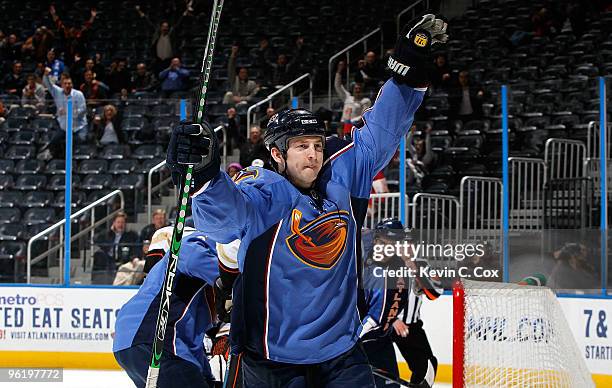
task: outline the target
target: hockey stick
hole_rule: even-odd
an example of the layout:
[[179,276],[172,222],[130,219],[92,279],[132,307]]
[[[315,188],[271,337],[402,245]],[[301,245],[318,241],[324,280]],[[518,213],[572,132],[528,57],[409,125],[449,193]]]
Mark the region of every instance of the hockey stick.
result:
[[[173,289],[173,284],[176,273],[188,202],[193,170],[193,165],[187,165],[186,171],[180,181],[185,183],[180,187],[179,201],[177,206],[178,210],[174,227],[170,249],[170,255],[167,266],[163,286],[161,292],[160,303],[155,332],[155,338],[153,342],[151,362],[147,374],[146,388],[156,388],[159,374],[160,363],[163,352],[166,329],[169,316],[170,300]],[[200,83],[201,87],[197,94],[197,98],[194,102],[193,121],[198,124],[202,123],[204,110],[206,101],[207,89],[210,76],[217,31],[223,5],[223,0],[214,0],[207,41],[202,63]],[[213,151],[209,153],[203,160],[204,165],[211,162]],[[216,136],[214,132],[208,131],[207,136]]]
[[389,373],[381,369],[372,367],[372,373],[375,375],[385,379],[392,382],[409,388],[414,387],[421,387],[418,385],[416,385],[400,378],[400,377],[392,375]]

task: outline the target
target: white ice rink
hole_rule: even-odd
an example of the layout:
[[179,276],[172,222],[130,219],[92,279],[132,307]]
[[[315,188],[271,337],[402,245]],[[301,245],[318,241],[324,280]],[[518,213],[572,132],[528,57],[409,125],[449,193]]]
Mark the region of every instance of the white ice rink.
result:
[[[0,388],[53,388],[57,387],[68,388],[134,388],[133,384],[125,372],[121,371],[104,371],[82,370],[64,370],[63,378],[64,382],[52,383],[47,382],[41,383],[0,383]],[[450,388],[451,384],[435,384],[434,388]]]

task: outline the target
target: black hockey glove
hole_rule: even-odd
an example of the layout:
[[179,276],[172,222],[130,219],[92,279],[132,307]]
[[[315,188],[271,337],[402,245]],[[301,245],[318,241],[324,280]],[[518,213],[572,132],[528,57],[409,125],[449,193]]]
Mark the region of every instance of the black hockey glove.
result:
[[435,44],[446,43],[448,36],[446,33],[447,25],[446,21],[442,16],[438,16],[431,14],[427,14],[423,16],[415,19],[405,26],[396,43],[394,52],[389,58],[387,65],[392,75],[396,81],[400,82],[412,87],[425,87],[429,86],[433,69],[433,61],[431,57],[431,47]]
[[231,319],[232,301],[232,286],[226,286],[220,277],[218,277],[215,282],[214,288],[215,294],[215,307],[219,320],[226,323],[230,323]]
[[208,123],[204,122],[201,125],[183,121],[173,129],[169,143],[166,162],[171,171],[173,181],[176,186],[182,185],[181,176],[185,173],[187,164],[194,164],[193,170],[192,185],[196,191],[201,188],[204,184],[213,179],[220,172],[220,158],[218,142],[216,135]]

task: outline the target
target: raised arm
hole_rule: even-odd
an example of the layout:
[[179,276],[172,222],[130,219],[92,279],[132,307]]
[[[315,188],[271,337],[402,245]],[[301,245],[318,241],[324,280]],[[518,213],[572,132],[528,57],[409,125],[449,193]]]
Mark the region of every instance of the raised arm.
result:
[[345,175],[348,181],[344,182],[357,197],[368,197],[373,177],[388,164],[403,137],[408,133],[416,111],[420,105],[429,84],[432,64],[430,57],[431,44],[438,42],[443,42],[447,39],[445,22],[434,15],[426,15],[409,24],[397,41],[394,53],[390,58],[388,63],[392,76],[382,87],[373,106],[362,115],[365,126],[353,131],[353,150],[337,157],[338,169],[353,172]]

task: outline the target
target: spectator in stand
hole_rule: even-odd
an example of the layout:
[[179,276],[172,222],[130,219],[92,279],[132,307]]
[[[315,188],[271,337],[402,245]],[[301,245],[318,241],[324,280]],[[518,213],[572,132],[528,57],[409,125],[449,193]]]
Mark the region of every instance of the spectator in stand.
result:
[[436,160],[436,156],[431,147],[431,139],[430,134],[432,130],[432,126],[427,126],[425,129],[425,139],[419,138],[416,137],[416,125],[413,124],[406,140],[408,147],[409,158],[407,158],[408,170],[407,185],[415,185],[420,188],[423,179],[432,168]]
[[269,74],[268,81],[269,84],[277,88],[279,88],[291,82],[294,78],[293,66],[292,63],[289,63],[285,54],[280,54],[277,58],[275,63],[267,63],[268,71],[265,73]]
[[22,105],[28,105],[35,106],[39,113],[44,113],[46,109],[45,98],[46,97],[45,93],[46,93],[45,89],[42,85],[38,83],[34,74],[28,74],[26,77],[26,84],[22,91],[22,97],[21,101]]
[[[94,64],[92,70],[93,70],[96,77],[99,81],[105,82],[106,80],[106,75],[107,77],[106,70],[101,62],[103,62],[102,53],[96,53],[93,60],[92,60]],[[87,61],[84,67],[88,68]]]
[[86,70],[84,74],[84,83],[80,85],[80,90],[84,95],[87,101],[87,106],[98,106],[103,102],[99,100],[105,100],[108,96],[109,89],[107,85],[95,79],[95,73],[91,70]]
[[376,54],[372,51],[368,51],[365,56],[365,60],[358,60],[358,72],[355,76],[355,81],[363,84],[365,89],[369,91],[377,92],[382,83],[386,78],[384,67],[380,61],[378,60]]
[[440,53],[435,56],[434,62],[435,70],[432,79],[432,85],[436,91],[447,91],[451,84],[451,70],[447,62],[446,54]]
[[471,120],[475,120],[482,119],[483,114],[482,107],[484,96],[484,91],[481,87],[470,84],[469,76],[469,72],[465,70],[459,73],[457,86],[453,88],[449,94],[449,101],[451,113],[454,118],[462,120],[465,123]]
[[120,211],[115,216],[109,230],[99,235],[96,244],[99,249],[94,254],[92,273],[92,284],[112,284],[117,267],[122,264],[128,262],[139,254],[140,246],[137,233],[126,230],[127,217],[126,213]]
[[46,67],[43,79],[43,84],[53,97],[57,111],[56,116],[61,131],[54,132],[48,145],[42,149],[38,156],[39,159],[48,160],[53,157],[60,158],[64,150],[63,144],[65,140],[67,106],[68,99],[72,99],[73,110],[72,115],[73,119],[72,123],[75,143],[87,141],[87,110],[86,101],[83,93],[74,89],[70,75],[64,74],[61,80],[61,87],[54,84],[50,79],[51,69]]
[[226,169],[226,173],[232,178],[241,170],[243,169],[242,165],[238,163],[234,162],[229,164],[228,165]]
[[245,104],[252,101],[259,90],[259,88],[255,82],[249,79],[248,69],[241,67],[236,74],[236,59],[239,47],[235,45],[231,47],[231,52],[228,64],[228,79],[230,83],[230,90],[225,94],[223,102],[225,104]]
[[2,124],[5,120],[6,122],[7,111],[5,107],[3,102],[0,99],[0,124]]
[[169,225],[169,222],[167,218],[167,215],[164,209],[159,208],[154,211],[152,215],[152,223],[146,226],[141,230],[140,235],[140,241],[151,241],[154,233],[158,230],[164,227]]
[[6,43],[2,47],[2,51],[0,52],[0,56],[4,61],[8,61],[10,62],[22,59],[22,43],[18,41],[16,34],[10,34],[7,39]]
[[250,166],[254,159],[262,159],[267,165],[269,158],[269,153],[266,148],[263,141],[261,129],[258,125],[252,125],[250,129],[248,140],[240,146],[240,154],[239,163],[243,166]]
[[161,82],[161,87],[162,95],[167,99],[173,92],[185,91],[189,89],[189,70],[185,69],[181,67],[181,62],[179,58],[173,58],[171,61],[170,66],[159,74],[159,78]]
[[53,32],[45,26],[41,26],[35,30],[35,33],[26,40],[21,48],[23,55],[37,62],[45,62],[46,56],[48,51],[52,46],[55,36]]
[[237,149],[240,145],[243,142],[244,138],[240,136],[240,119],[235,108],[233,107],[229,107],[226,112],[226,116],[221,119],[223,124],[226,128],[228,147],[229,150]]
[[147,69],[145,63],[137,63],[136,70],[132,75],[131,82],[132,92],[145,91],[152,90],[155,84],[155,80],[153,76]]
[[22,63],[19,61],[15,61],[12,66],[11,72],[4,77],[2,81],[2,86],[6,94],[21,96],[22,90],[26,84],[26,79],[22,73],[23,67]]
[[103,116],[95,115],[92,124],[92,133],[95,143],[100,147],[110,144],[119,144],[125,142],[124,134],[120,125],[120,118],[117,109],[114,105],[109,104],[103,107]]
[[110,72],[106,79],[106,81],[112,95],[113,94],[120,93],[122,89],[131,90],[130,79],[130,75],[127,69],[127,62],[125,58],[121,58],[113,61],[110,66]]
[[75,67],[71,68],[71,72],[70,72],[74,82],[78,85],[82,85],[85,81],[84,73],[88,70],[91,70],[93,74],[96,79],[101,82],[99,78],[98,80],[98,75],[94,69],[95,62],[92,58],[88,58],[83,61],[83,66],[77,68]]
[[540,37],[550,35],[553,25],[553,21],[547,8],[545,7],[540,7],[532,14],[531,19],[532,25],[535,36],[539,36]]
[[175,24],[171,27],[168,21],[161,21],[156,28],[147,15],[142,11],[140,6],[136,4],[135,8],[141,19],[143,19],[151,28],[155,29],[151,43],[151,47],[152,55],[155,60],[153,66],[153,70],[155,74],[159,73],[170,65],[171,60],[176,57],[178,45],[176,41],[176,31],[179,27],[184,19],[189,13],[189,6],[182,14]]
[[272,116],[276,113],[275,109],[272,107],[268,107],[266,110],[266,116],[261,120],[260,121],[260,128],[262,129],[266,129],[267,127],[267,125]]
[[254,48],[250,51],[250,55],[253,60],[255,66],[261,69],[266,69],[267,65],[274,62],[277,57],[274,49],[270,46],[269,41],[267,37],[264,36],[260,38],[258,47]]
[[97,11],[93,7],[90,11],[90,17],[80,28],[74,27],[67,27],[57,15],[54,5],[51,5],[49,9],[52,19],[55,24],[61,38],[64,49],[64,57],[68,65],[72,65],[75,57],[77,53],[81,53],[86,51],[85,42],[85,34],[91,27],[97,15]]
[[370,99],[362,95],[362,85],[359,83],[355,83],[353,87],[352,94],[348,92],[342,83],[342,74],[346,69],[346,62],[340,61],[337,66],[334,84],[335,89],[338,96],[344,103],[341,121],[343,125],[338,128],[339,133],[338,134],[341,138],[350,134],[352,127],[360,121],[362,113],[372,105],[372,103]]
[[303,36],[297,36],[291,55],[291,63],[293,63],[295,74],[302,74],[310,72],[312,70],[313,64],[312,51],[307,48],[305,44]]
[[64,62],[56,58],[56,50],[53,48],[47,52],[47,60],[46,67],[50,69],[51,73],[48,76],[52,84],[56,84],[60,77],[64,72],[65,67]]

